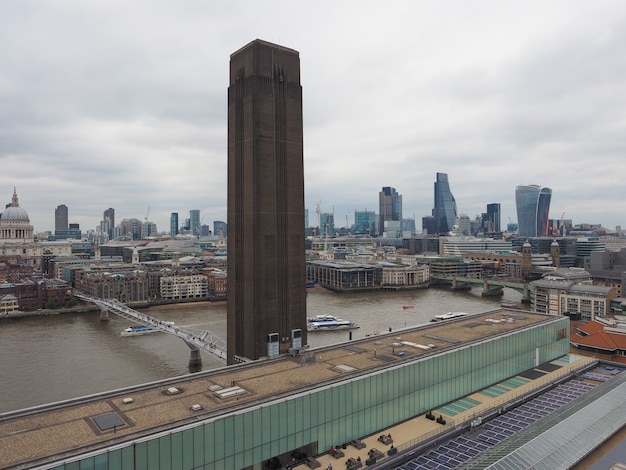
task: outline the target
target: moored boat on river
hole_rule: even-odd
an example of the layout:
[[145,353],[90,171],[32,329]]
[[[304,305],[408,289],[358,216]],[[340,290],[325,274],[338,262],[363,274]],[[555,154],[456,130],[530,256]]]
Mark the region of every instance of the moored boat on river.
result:
[[457,318],[462,317],[469,315],[468,313],[462,312],[448,312],[448,313],[435,316],[431,321],[432,322],[437,322],[444,321]]
[[355,329],[360,327],[357,324],[351,321],[342,319],[331,315],[317,315],[308,319],[307,326],[307,331],[324,331],[342,329]]

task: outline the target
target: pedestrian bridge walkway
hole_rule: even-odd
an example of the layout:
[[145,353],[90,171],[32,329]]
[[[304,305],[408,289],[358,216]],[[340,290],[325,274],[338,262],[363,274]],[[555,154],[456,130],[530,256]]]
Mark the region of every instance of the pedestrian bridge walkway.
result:
[[76,297],[83,301],[93,303],[99,307],[102,313],[100,318],[106,320],[109,312],[122,316],[143,325],[149,325],[158,328],[159,330],[179,337],[188,345],[192,352],[190,363],[190,368],[201,365],[201,362],[192,364],[192,361],[200,361],[199,350],[208,352],[224,361],[226,360],[226,342],[222,339],[210,331],[177,326],[169,322],[165,322],[133,309],[116,299],[102,299],[92,297],[77,293]]

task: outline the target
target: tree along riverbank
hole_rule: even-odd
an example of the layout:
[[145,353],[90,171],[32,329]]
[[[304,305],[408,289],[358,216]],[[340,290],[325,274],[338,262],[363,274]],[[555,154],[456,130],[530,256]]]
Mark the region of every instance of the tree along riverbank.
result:
[[[5,319],[14,319],[56,315],[68,313],[99,313],[100,309],[96,305],[91,303],[82,302],[75,306],[57,309],[42,309],[31,311],[17,311],[6,313],[0,313],[0,320]],[[187,300],[183,302],[169,301],[163,301],[153,300],[142,302],[132,302],[127,304],[128,307],[135,309],[144,309],[152,307],[172,305],[184,305],[208,303],[217,303],[204,300],[191,301]]]

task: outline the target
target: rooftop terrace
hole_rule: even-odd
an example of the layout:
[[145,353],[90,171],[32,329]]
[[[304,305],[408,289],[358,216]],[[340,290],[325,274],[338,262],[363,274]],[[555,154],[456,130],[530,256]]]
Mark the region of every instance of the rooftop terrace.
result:
[[459,319],[399,330],[329,347],[307,351],[301,355],[291,356],[228,367],[134,387],[0,415],[0,468],[14,467],[24,468],[54,459],[111,445],[216,416],[262,402],[343,380],[349,377],[378,370],[534,325],[551,321],[554,317],[518,310],[500,309]]

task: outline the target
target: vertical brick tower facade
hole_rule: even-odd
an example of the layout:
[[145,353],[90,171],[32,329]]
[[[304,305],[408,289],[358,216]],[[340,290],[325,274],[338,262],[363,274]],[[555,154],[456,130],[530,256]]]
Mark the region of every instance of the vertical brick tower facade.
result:
[[299,52],[256,39],[231,55],[228,97],[228,274],[227,353],[229,365],[243,359],[271,357],[306,344],[306,307],[304,219],[303,128]]

